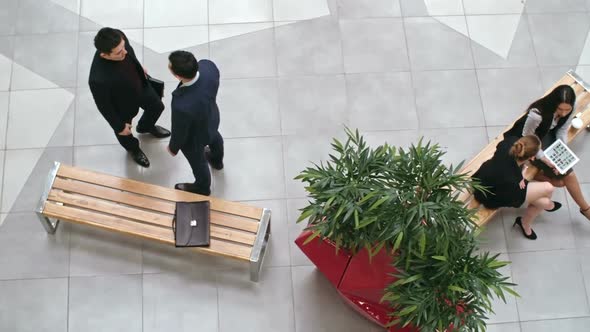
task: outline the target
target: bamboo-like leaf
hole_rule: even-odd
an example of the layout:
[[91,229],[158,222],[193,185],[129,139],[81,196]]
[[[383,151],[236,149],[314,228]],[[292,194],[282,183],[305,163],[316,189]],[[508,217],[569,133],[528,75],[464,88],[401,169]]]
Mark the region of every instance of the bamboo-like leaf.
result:
[[387,201],[390,197],[386,196],[384,197],[383,197],[373,204],[368,210],[369,211],[371,211],[375,209],[382,204]]
[[304,241],[303,245],[305,245],[309,243],[319,236],[322,233],[319,231],[315,231]]
[[404,235],[404,233],[402,230],[397,236],[393,247],[393,251],[396,252],[398,249],[400,245]]
[[416,310],[418,307],[417,305],[413,305],[413,306],[408,307],[404,309],[397,313],[397,315],[401,317],[404,316],[405,316]]
[[423,229],[422,229],[420,233],[420,238],[419,242],[420,250],[420,256],[423,258],[426,247],[426,235]]
[[448,259],[444,256],[431,256],[432,259],[433,257],[433,259],[446,262],[447,260]]
[[297,220],[297,223],[302,221],[306,219],[314,213],[315,211],[311,209],[308,210],[303,212]]
[[453,291],[465,293],[467,292],[467,290],[463,288],[456,286],[451,285],[447,287],[449,288],[448,289]]

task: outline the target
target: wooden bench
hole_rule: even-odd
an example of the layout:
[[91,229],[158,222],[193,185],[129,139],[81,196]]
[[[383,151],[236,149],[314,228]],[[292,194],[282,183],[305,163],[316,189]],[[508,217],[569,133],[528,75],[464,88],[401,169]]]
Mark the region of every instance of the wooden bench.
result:
[[[576,105],[572,115],[581,118],[584,124],[579,130],[571,127],[568,132],[568,143],[572,141],[585,128],[590,124],[590,113],[587,109],[590,103],[590,85],[584,82],[573,70],[569,70],[566,74],[547,91],[545,95],[549,93],[556,87],[560,85],[570,85],[576,93]],[[502,133],[495,138],[478,154],[472,159],[462,168],[461,173],[473,174],[480,167],[482,163],[490,159],[494,154],[497,144],[503,140],[503,134],[513,126],[514,122],[506,128]],[[479,227],[485,224],[496,214],[497,210],[493,209],[487,209],[476,200],[471,193],[465,192],[461,192],[459,198],[463,201],[471,208],[478,209],[476,223]],[[525,177],[531,181],[539,170],[533,166],[528,168]]]
[[209,200],[211,208],[210,247],[189,248],[201,252],[250,262],[250,280],[258,281],[270,234],[270,210],[195,194],[95,172],[61,164],[56,162],[51,170],[42,196],[36,212],[47,232],[51,234],[55,233],[60,220],[97,227],[161,242],[174,246],[174,235],[171,227],[176,201],[198,201]]

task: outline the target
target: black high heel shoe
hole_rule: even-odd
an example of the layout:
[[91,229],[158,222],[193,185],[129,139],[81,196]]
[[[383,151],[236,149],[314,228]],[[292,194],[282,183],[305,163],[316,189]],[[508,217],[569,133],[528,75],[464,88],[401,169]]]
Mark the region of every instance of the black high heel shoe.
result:
[[553,200],[554,204],[554,208],[553,208],[549,210],[545,210],[548,212],[552,212],[556,211],[561,208],[562,204],[558,202],[554,201]]
[[533,229],[531,227],[531,234],[529,234],[527,235],[522,225],[521,217],[517,217],[513,225],[513,227],[516,225],[520,226],[522,233],[526,238],[532,240],[536,240],[537,238],[537,236]]

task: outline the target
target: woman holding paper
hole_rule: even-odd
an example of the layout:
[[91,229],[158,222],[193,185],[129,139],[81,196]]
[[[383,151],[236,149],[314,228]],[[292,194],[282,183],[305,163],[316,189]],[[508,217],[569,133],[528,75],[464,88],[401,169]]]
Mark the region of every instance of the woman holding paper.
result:
[[[526,113],[517,121],[511,129],[504,133],[504,137],[512,136],[521,137],[528,135],[534,134],[538,136],[542,142],[542,147],[547,148],[558,139],[567,144],[567,132],[571,124],[576,97],[575,92],[569,85],[560,85],[544,97],[532,103],[528,108]],[[578,179],[573,169],[569,169],[565,174],[561,174],[550,160],[544,155],[543,150],[539,150],[533,163],[540,171],[535,178],[535,180],[542,181],[547,181],[556,187],[565,187],[579,207],[580,213],[590,220],[590,206],[583,196]]]
[[481,203],[488,208],[513,207],[519,207],[524,203],[528,204],[525,214],[521,217],[517,217],[514,224],[519,226],[524,236],[529,239],[534,240],[538,237],[531,227],[533,220],[544,210],[551,212],[559,209],[561,204],[551,200],[554,188],[549,182],[534,182],[530,183],[524,179],[523,165],[528,161],[534,159],[541,146],[540,140],[534,135],[528,135],[523,137],[508,137],[497,145],[494,155],[491,159],[483,163],[479,169],[471,176],[478,180],[486,188],[486,192],[474,190],[474,197]]

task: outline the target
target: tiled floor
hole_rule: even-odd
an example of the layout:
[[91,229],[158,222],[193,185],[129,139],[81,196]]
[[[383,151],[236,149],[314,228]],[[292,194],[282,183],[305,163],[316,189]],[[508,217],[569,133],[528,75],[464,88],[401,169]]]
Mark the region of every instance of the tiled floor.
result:
[[[33,331],[130,331],[375,332],[381,330],[343,304],[329,284],[292,243],[303,225],[295,224],[299,210],[306,202],[303,186],[292,178],[312,161],[326,159],[332,136],[342,137],[342,125],[359,128],[371,144],[409,145],[422,135],[439,143],[449,151],[444,161],[455,164],[473,156],[569,68],[574,68],[590,82],[590,0],[210,0],[1,0],[0,13],[0,331],[14,332]],[[186,253],[169,248],[79,226],[63,224],[55,236],[47,235],[33,213],[47,170],[54,160],[167,186],[192,179],[190,169],[182,157],[172,158],[165,152],[166,142],[142,137],[142,145],[152,162],[150,169],[140,169],[127,156],[96,109],[87,86],[93,35],[105,24],[123,28],[150,73],[168,82],[166,105],[175,82],[167,69],[167,53],[181,47],[218,63],[222,74],[219,102],[222,114],[221,133],[226,137],[226,169],[213,175],[213,195],[273,209],[273,235],[261,282],[249,283],[244,265],[223,259]],[[559,189],[556,197],[566,204],[560,212],[540,217],[535,227],[541,238],[534,242],[526,240],[510,226],[518,210],[503,210],[482,234],[482,247],[514,262],[503,271],[513,279],[522,298],[496,303],[489,332],[586,331],[590,322],[590,224],[580,215],[568,194]],[[588,133],[571,145],[581,158],[577,172],[586,195],[590,197],[590,148]],[[169,128],[170,116],[166,110],[159,123]]]

